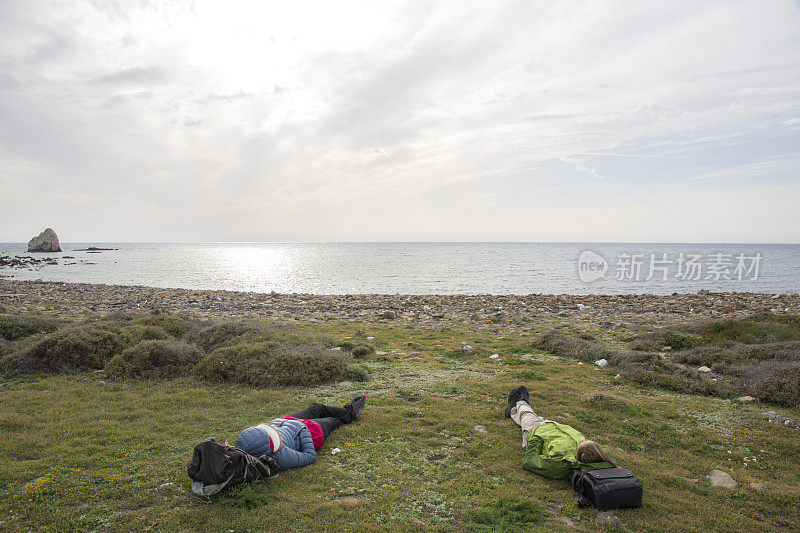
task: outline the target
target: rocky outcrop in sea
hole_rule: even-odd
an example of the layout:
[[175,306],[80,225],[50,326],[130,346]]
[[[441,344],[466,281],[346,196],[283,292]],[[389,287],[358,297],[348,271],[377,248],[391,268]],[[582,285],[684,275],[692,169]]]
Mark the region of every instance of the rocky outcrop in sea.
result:
[[62,252],[57,234],[51,228],[47,228],[37,236],[32,238],[28,243],[28,252]]

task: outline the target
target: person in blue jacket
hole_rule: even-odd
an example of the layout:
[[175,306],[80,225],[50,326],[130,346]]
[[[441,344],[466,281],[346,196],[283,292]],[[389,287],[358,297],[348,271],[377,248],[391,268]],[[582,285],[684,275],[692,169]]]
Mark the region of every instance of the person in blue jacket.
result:
[[313,403],[307,407],[290,415],[274,419],[267,423],[247,428],[238,436],[235,446],[256,457],[267,456],[272,458],[277,464],[279,471],[306,466],[316,461],[316,451],[320,448],[331,431],[344,424],[360,419],[366,403],[366,397],[361,394],[343,407],[328,406],[318,403]]

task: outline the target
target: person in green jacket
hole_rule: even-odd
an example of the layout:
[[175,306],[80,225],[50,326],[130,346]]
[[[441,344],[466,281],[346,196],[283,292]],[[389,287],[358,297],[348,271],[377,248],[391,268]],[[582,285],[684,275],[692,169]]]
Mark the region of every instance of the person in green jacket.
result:
[[528,403],[529,393],[524,385],[510,391],[508,399],[508,406],[505,412],[505,416],[515,421],[522,429],[523,436],[522,445],[526,452],[523,461],[523,468],[546,477],[556,479],[568,478],[574,468],[598,469],[615,467],[614,460],[595,442],[584,438],[582,434],[570,426],[545,419],[534,412]]

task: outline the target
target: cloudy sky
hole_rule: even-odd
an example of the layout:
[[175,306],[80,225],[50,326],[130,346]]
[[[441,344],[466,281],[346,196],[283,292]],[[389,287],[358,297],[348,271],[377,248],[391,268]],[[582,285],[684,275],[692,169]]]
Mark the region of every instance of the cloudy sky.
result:
[[800,3],[791,1],[539,2],[535,1],[345,2],[147,2],[2,0],[0,10],[0,242],[22,242],[51,225],[64,241],[502,240],[523,241],[800,242]]

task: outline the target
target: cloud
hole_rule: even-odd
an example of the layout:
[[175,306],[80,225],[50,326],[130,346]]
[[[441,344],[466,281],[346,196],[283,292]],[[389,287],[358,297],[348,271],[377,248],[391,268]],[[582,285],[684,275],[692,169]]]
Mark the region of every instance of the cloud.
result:
[[[626,3],[469,2],[334,4],[328,3],[202,2],[72,2],[53,10],[47,2],[0,3],[0,184],[10,197],[0,219],[0,240],[25,240],[21,219],[35,227],[52,215],[77,239],[199,240],[278,239],[366,238],[407,239],[442,236],[465,239],[507,236],[503,224],[534,227],[538,216],[517,199],[563,201],[568,205],[601,197],[620,210],[643,190],[656,196],[665,184],[692,188],[692,194],[714,194],[694,185],[736,175],[758,182],[760,189],[748,191],[755,205],[800,168],[792,143],[800,110],[798,8],[792,3],[708,2],[700,12],[692,2],[633,5]],[[593,215],[590,208],[570,221],[577,233]],[[761,231],[766,237],[784,229],[764,218]],[[631,228],[622,224],[612,231],[623,241]],[[691,239],[681,227],[674,240]],[[459,198],[449,205],[444,191]]]
[[156,67],[135,67],[124,69],[114,72],[96,77],[93,81],[98,83],[127,85],[150,84],[160,82],[166,78],[166,73],[163,69]]
[[573,165],[576,170],[582,172],[589,174],[597,178],[602,179],[606,179],[599,174],[595,168],[591,167],[587,167],[585,164],[585,159],[572,157],[561,157],[560,160],[570,165]]
[[751,179],[758,178],[768,178],[775,176],[795,173],[800,166],[800,157],[792,157],[792,158],[772,160],[733,166],[711,171],[689,177],[686,181],[693,182],[709,181],[722,179],[741,178]]

